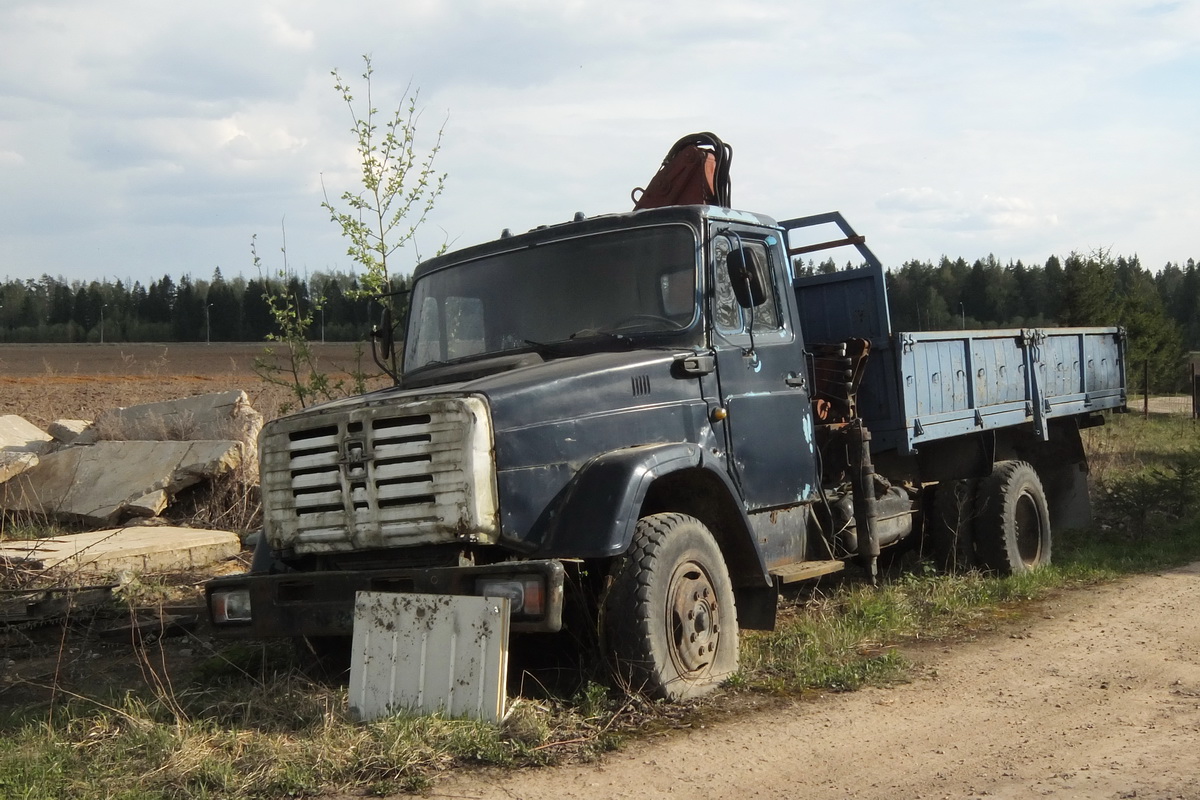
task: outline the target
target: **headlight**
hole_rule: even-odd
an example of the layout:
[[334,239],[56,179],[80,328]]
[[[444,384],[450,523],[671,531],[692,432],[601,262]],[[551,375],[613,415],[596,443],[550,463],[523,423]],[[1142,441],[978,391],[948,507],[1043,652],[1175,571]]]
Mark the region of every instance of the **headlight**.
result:
[[545,613],[545,590],[541,577],[516,576],[514,577],[490,577],[477,580],[476,591],[480,596],[503,597],[510,599],[511,614],[529,617],[539,617]]
[[215,623],[239,623],[250,622],[252,618],[251,607],[251,598],[249,590],[244,588],[214,591],[211,595],[209,600],[212,617]]

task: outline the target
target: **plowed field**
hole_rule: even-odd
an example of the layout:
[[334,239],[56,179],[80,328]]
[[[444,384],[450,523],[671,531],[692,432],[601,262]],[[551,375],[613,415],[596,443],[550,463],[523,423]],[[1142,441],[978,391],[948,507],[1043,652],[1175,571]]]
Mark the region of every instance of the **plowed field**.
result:
[[[156,344],[0,345],[0,414],[18,414],[43,427],[57,418],[92,419],[100,410],[234,389],[246,390],[254,406],[268,418],[279,416],[281,405],[292,399],[285,388],[268,384],[255,371],[255,359],[264,357],[264,343]],[[355,345],[345,343],[316,344],[323,371],[332,374],[345,373],[355,367]],[[366,352],[363,367],[368,374],[378,373]]]

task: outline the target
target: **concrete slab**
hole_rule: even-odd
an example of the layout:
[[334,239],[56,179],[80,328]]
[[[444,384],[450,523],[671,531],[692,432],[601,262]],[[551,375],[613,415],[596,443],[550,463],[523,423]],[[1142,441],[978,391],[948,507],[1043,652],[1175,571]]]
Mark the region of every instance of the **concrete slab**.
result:
[[48,451],[53,440],[50,435],[19,415],[1,415],[0,420],[0,450],[15,452],[29,452],[38,454]]
[[248,444],[255,442],[263,422],[262,415],[252,407],[246,393],[240,389],[179,399],[106,410],[100,413],[93,424],[101,439],[114,440],[170,440],[181,441],[231,439]]
[[39,458],[35,453],[26,451],[18,451],[0,450],[0,483],[3,483],[35,466],[39,463]]
[[86,420],[60,419],[51,423],[47,428],[47,432],[55,441],[65,444],[73,444],[92,423]]
[[235,441],[139,441],[115,442],[103,441],[90,446],[70,448],[41,457],[38,464],[0,486],[0,506],[8,510],[41,513],[81,520],[94,525],[115,525],[133,516],[154,516],[161,512],[174,494],[203,480],[238,469],[242,462],[242,445]]
[[164,526],[139,526],[60,536],[48,539],[4,542],[0,549],[0,561],[19,568],[24,561],[32,566],[40,563],[44,569],[70,570],[85,569],[89,571],[107,573],[128,570],[139,572],[156,572],[197,568],[238,555],[241,550],[240,537],[234,532]]

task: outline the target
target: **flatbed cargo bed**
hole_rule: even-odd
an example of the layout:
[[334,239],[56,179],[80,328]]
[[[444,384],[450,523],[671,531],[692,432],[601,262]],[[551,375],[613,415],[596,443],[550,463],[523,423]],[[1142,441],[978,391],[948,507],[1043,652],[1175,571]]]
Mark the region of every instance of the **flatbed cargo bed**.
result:
[[904,431],[903,450],[910,452],[924,442],[984,430],[1031,423],[1039,437],[1047,440],[1049,419],[1124,407],[1126,402],[1124,366],[1119,343],[1124,334],[1120,328],[1064,328],[895,333]]
[[[870,342],[870,353],[858,395],[858,412],[874,434],[872,449],[913,453],[921,444],[980,431],[1030,424],[1041,439],[1049,439],[1048,422],[1054,418],[1122,408],[1126,405],[1123,329],[1112,327],[891,332],[883,266],[839,213],[831,213],[781,222],[788,233],[818,225],[836,224],[847,238],[815,247],[855,246],[867,265],[861,268],[796,278],[793,285],[807,346],[861,338]],[[812,252],[814,247],[796,247],[790,253]]]

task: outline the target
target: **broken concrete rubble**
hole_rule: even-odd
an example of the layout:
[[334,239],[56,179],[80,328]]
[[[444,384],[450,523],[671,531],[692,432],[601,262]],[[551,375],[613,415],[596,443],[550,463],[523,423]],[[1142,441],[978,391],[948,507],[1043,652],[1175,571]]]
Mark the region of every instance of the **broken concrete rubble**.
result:
[[79,437],[92,423],[85,420],[59,419],[51,423],[47,429],[47,433],[57,442],[64,444],[74,444]]
[[133,517],[157,517],[182,489],[238,470],[238,479],[253,484],[258,479],[257,436],[263,421],[243,391],[237,390],[104,411],[91,423],[79,420],[57,420],[47,434],[19,416],[0,417],[0,508],[46,514],[92,525],[112,525]]
[[114,524],[130,517],[156,516],[164,510],[169,499],[180,491],[205,479],[229,473],[243,465],[243,448],[240,442],[226,440],[179,442],[147,441],[102,441],[87,447],[72,447],[41,457],[39,463],[0,486],[0,505],[9,510],[33,512],[65,517],[99,525]]
[[234,390],[160,402],[107,410],[98,415],[91,427],[83,433],[78,443],[102,440],[131,441],[184,441],[233,440],[243,443],[248,462],[256,463],[257,438],[263,423],[262,415],[252,407],[244,390]]
[[47,433],[18,415],[2,415],[0,419],[0,451],[9,452],[24,452],[40,454],[49,450],[53,441],[51,436]]
[[51,436],[19,415],[2,415],[0,419],[0,483],[7,481],[35,466],[39,463],[39,454],[49,452],[54,444]]
[[35,453],[29,452],[0,450],[0,483],[5,482],[33,467],[39,463],[39,458]]

